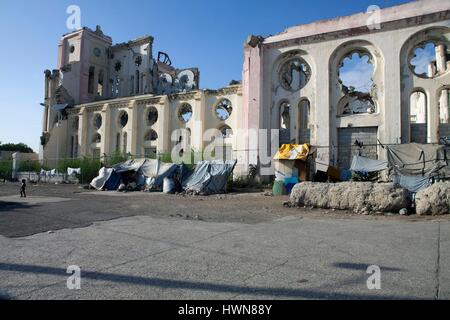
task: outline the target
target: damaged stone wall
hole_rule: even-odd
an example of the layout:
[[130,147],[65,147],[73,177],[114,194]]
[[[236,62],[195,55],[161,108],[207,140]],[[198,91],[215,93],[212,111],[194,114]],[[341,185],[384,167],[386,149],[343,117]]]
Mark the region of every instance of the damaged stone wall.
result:
[[425,189],[418,192],[415,197],[416,213],[419,215],[437,215],[448,214],[450,211],[450,182],[438,182]]

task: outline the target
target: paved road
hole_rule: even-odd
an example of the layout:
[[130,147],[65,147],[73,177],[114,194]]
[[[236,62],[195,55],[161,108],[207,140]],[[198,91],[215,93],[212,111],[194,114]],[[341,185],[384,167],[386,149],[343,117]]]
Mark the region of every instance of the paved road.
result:
[[[145,216],[131,216],[108,221],[100,221],[86,227],[60,230],[50,233],[41,233],[26,237],[14,238],[0,237],[0,297],[14,299],[250,299],[331,299],[399,299],[403,298],[450,299],[450,223],[446,221],[420,221],[336,219],[312,219],[296,215],[250,224],[235,222],[215,222]],[[66,269],[70,265],[81,266],[81,290],[68,290],[66,284],[67,278]],[[381,268],[381,290],[367,290],[367,267],[374,264]]]

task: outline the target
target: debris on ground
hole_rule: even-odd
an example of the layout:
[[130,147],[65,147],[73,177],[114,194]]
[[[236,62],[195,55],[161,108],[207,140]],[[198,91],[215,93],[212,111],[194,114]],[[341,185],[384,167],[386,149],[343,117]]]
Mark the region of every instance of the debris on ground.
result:
[[327,183],[303,182],[295,185],[291,193],[290,198],[291,205],[301,207],[307,206],[317,208],[347,210],[362,214],[368,214],[376,212],[397,212],[404,208],[409,208],[411,201],[407,190],[390,183],[355,182]]

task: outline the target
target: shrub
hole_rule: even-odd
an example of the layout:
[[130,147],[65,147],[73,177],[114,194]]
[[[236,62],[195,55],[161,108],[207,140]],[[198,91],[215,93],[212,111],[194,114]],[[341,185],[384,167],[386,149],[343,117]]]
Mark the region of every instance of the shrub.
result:
[[81,168],[81,175],[77,178],[79,178],[81,183],[88,183],[92,181],[92,179],[98,175],[98,172],[101,167],[101,163],[99,159],[93,158],[84,158],[80,159],[64,159],[59,162],[57,168],[59,172],[67,172],[67,167],[76,168]]
[[0,163],[0,179],[11,179],[12,177],[12,160],[1,160]]

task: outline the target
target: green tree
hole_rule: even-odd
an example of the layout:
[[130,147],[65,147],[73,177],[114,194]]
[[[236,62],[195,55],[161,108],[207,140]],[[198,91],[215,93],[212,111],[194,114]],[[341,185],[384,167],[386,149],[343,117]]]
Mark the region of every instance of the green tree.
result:
[[13,144],[15,143],[11,143],[1,144],[0,142],[0,150],[5,151],[9,151],[27,153],[33,153],[33,150],[27,145],[23,143]]

